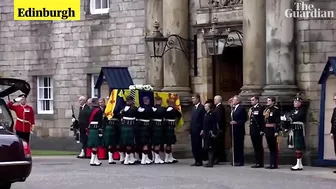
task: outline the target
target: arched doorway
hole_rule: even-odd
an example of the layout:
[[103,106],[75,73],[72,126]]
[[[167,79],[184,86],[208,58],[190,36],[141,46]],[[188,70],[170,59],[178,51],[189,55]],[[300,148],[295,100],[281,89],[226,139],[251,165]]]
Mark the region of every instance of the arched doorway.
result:
[[222,96],[224,100],[227,100],[234,95],[240,93],[240,89],[243,85],[243,46],[236,46],[234,47],[226,47],[224,50],[222,55],[213,56],[213,60],[214,90],[214,94],[218,94]]
[[[223,98],[224,103],[232,96],[240,93],[240,89],[243,85],[243,46],[236,46],[234,47],[226,47],[222,55],[213,56],[213,74],[214,78],[213,82],[214,95],[221,95]],[[231,109],[226,105],[226,119],[227,124],[225,140],[225,149],[227,150],[231,148],[230,125],[228,124],[230,119],[230,115]]]

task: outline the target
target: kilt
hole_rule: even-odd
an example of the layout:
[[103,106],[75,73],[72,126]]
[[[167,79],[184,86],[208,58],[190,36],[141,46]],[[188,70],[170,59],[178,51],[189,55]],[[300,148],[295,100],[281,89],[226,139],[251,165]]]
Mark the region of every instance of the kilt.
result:
[[123,120],[120,125],[120,135],[119,144],[125,146],[133,146],[135,144],[135,140],[134,129],[136,125],[135,126],[135,121],[125,120]]
[[164,128],[163,121],[159,122],[157,121],[153,121],[152,124],[152,131],[151,144],[154,145],[159,145],[164,144]]
[[177,142],[175,132],[175,125],[172,125],[168,123],[167,122],[165,127],[164,134],[164,143],[168,145],[171,145],[176,143]]
[[136,145],[149,145],[151,143],[150,136],[151,138],[150,122],[144,122],[140,121],[138,124],[138,127],[136,131],[137,132],[136,141]]
[[103,137],[103,144],[105,147],[112,146],[116,146],[118,143],[118,120],[108,120],[105,127]]
[[302,129],[295,129],[294,132],[294,145],[295,149],[300,151],[305,150],[305,139],[304,134]]
[[88,133],[88,137],[87,146],[90,148],[96,148],[101,145],[101,137],[99,137],[99,130],[97,129],[90,129],[89,127]]

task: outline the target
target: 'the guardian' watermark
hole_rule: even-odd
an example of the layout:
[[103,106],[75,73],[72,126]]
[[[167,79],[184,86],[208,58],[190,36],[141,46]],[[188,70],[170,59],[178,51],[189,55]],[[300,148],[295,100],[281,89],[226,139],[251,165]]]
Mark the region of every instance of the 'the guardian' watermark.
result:
[[80,20],[80,0],[28,0],[30,1],[24,0],[14,0],[14,20]]
[[289,18],[334,18],[335,16],[335,11],[329,10],[321,10],[320,8],[316,8],[313,4],[308,4],[304,2],[295,2],[294,4],[294,8],[292,9],[286,9],[285,12],[285,16]]

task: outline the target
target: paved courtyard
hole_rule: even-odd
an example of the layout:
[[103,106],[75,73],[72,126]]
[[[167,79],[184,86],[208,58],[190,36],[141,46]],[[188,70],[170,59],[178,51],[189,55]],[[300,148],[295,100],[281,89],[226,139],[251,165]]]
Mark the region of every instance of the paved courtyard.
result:
[[321,168],[305,167],[305,171],[299,172],[291,172],[288,166],[281,166],[281,169],[276,170],[256,169],[251,169],[250,166],[240,167],[232,167],[228,165],[219,165],[214,168],[192,167],[188,166],[193,160],[185,160],[173,165],[150,165],[146,166],[138,165],[132,166],[118,165],[108,165],[105,160],[102,166],[98,167],[90,167],[87,160],[80,160],[70,157],[47,157],[45,158],[35,158],[32,174],[25,183],[17,183],[13,185],[12,189],[106,189],[110,188],[117,189],[258,189],[262,188],[283,189],[335,189],[336,183],[336,174],[333,174],[331,169]]

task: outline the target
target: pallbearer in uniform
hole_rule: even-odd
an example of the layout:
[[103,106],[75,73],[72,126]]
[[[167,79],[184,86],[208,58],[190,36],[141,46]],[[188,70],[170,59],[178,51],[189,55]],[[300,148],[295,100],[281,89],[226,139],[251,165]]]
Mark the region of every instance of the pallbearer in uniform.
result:
[[166,110],[163,106],[162,108],[162,98],[158,96],[156,97],[155,98],[155,104],[156,104],[153,108],[154,114],[153,112],[152,125],[152,139],[151,143],[154,147],[154,163],[157,164],[161,164],[165,162],[161,159],[159,154],[161,145],[164,144],[164,120],[163,120]]
[[139,107],[138,110],[138,117],[137,115],[138,121],[138,127],[137,131],[139,135],[138,136],[138,140],[136,141],[136,145],[142,147],[142,153],[141,164],[150,164],[153,162],[149,159],[148,154],[151,153],[151,148],[149,148],[151,135],[150,137],[151,132],[150,127],[150,121],[153,115],[153,108],[150,104],[150,99],[146,95],[143,99],[143,101],[144,105]]
[[177,142],[175,133],[175,129],[177,122],[181,117],[182,116],[181,114],[175,106],[175,100],[173,99],[169,99],[168,102],[168,106],[164,117],[165,119],[164,139],[165,141],[166,146],[165,151],[165,163],[174,163],[179,162],[173,157],[172,152],[172,145],[176,143]]
[[90,124],[88,130],[88,147],[92,149],[92,151],[90,163],[91,166],[99,166],[102,164],[99,160],[97,155],[98,149],[98,148],[101,144],[102,140],[103,128],[102,122],[103,112],[100,108],[98,104],[98,100],[94,98],[95,99],[90,98],[88,101],[92,111],[90,116],[89,119]]
[[[336,156],[336,107],[333,110],[331,121],[331,129],[330,133],[331,139],[332,139],[334,143],[334,148],[335,154]],[[336,95],[334,95],[333,100],[336,106],[336,96]],[[332,172],[335,173],[336,173],[336,171]]]
[[117,151],[118,139],[118,129],[120,122],[121,117],[120,112],[115,112],[117,111],[113,112],[113,116],[107,118],[104,129],[103,140],[104,145],[108,150],[108,160],[109,164],[114,164],[116,163],[114,159],[113,158],[113,154]]
[[126,99],[126,105],[121,112],[121,116],[122,118],[120,126],[120,139],[119,143],[121,148],[126,148],[126,153],[125,158],[123,164],[127,165],[132,164],[134,164],[136,160],[134,157],[133,148],[135,145],[135,139],[134,130],[136,126],[136,123],[137,109],[134,105],[134,101],[133,97],[129,96]]
[[264,131],[270,153],[270,166],[265,168],[270,169],[277,169],[278,167],[278,147],[277,136],[278,138],[280,127],[279,129],[280,119],[280,113],[279,108],[275,105],[275,101],[276,101],[275,97],[268,97],[267,100],[267,106],[263,113],[265,121],[265,126]]
[[263,113],[264,109],[263,106],[259,104],[259,96],[255,96],[251,98],[251,101],[252,107],[250,108],[248,113],[250,122],[250,133],[252,144],[254,149],[255,157],[255,165],[252,166],[252,168],[259,168],[264,167],[264,151],[263,146],[264,122],[264,118]]
[[204,147],[203,148],[207,151],[208,155],[208,163],[203,167],[213,167],[214,161],[214,154],[216,145],[215,141],[216,142],[215,138],[216,138],[218,134],[218,130],[217,125],[215,114],[213,112],[213,104],[209,101],[207,101],[204,106],[206,113],[203,122],[203,128],[201,132],[201,134],[203,138],[204,143]]
[[[294,171],[303,169],[302,160],[302,151],[305,150],[305,146],[304,133],[305,131],[304,124],[306,117],[304,109],[302,107],[302,98],[298,97],[297,96],[294,100],[294,109],[290,112],[289,116],[289,120],[291,123],[290,134],[292,134],[294,139],[294,147],[296,151],[296,155],[297,161],[296,165],[290,169]],[[286,121],[286,117],[282,115],[281,120]]]

